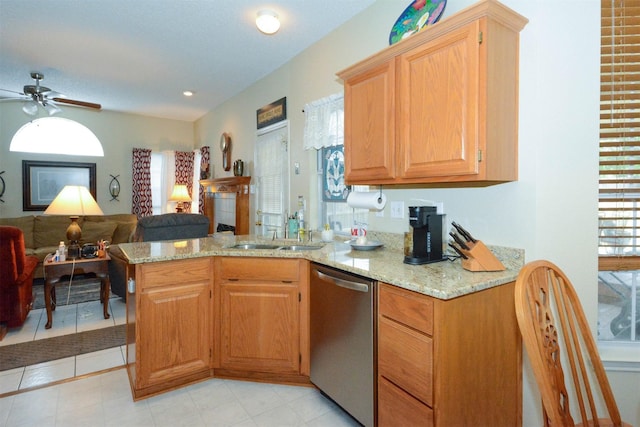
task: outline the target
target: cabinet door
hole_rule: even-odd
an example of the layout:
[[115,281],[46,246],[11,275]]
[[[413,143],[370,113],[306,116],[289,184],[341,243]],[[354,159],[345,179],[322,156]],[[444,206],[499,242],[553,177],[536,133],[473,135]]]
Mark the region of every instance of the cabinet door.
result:
[[136,325],[138,366],[137,367],[137,388],[167,383],[171,380],[209,369],[211,364],[212,335],[211,330],[211,291],[210,280],[201,282],[153,287],[140,293],[138,311],[140,318]]
[[220,364],[223,369],[283,373],[298,373],[300,369],[300,340],[298,283],[238,283],[228,282],[220,285],[220,349]]
[[400,160],[398,175],[404,179],[472,175],[478,173],[479,147],[479,122],[478,117],[479,99],[479,25],[477,21],[428,42],[399,56],[398,113]]
[[344,118],[345,134],[345,179],[347,183],[352,184],[360,182],[366,183],[392,180],[395,172],[395,63],[393,59],[346,81],[344,86],[345,94],[345,114]]

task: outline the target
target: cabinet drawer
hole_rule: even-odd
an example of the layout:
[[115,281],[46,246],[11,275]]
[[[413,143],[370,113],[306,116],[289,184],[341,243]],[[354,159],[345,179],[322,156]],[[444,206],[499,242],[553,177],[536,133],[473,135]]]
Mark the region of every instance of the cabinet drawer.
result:
[[378,369],[379,375],[383,376],[426,404],[432,405],[433,397],[433,342],[431,338],[392,320],[380,316],[378,327]]
[[206,281],[210,281],[213,277],[212,258],[200,258],[198,259],[191,259],[141,264],[136,267],[136,282],[142,285],[141,290],[156,287],[170,285],[178,285],[184,283],[189,283]]
[[429,335],[433,335],[433,300],[426,296],[402,289],[386,284],[382,284],[380,288],[379,303],[379,314],[392,319],[398,322]]
[[430,427],[434,426],[433,410],[429,407],[413,397],[384,378],[379,376],[378,387],[378,427],[411,427],[415,426]]
[[237,280],[284,281],[295,282],[299,280],[300,260],[294,259],[262,258],[242,257],[225,257],[216,259],[217,263],[216,273],[218,278],[222,280],[237,279]]

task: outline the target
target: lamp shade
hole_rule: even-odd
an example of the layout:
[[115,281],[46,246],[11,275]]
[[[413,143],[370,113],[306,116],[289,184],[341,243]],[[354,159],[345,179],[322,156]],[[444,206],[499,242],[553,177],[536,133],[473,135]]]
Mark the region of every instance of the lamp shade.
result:
[[188,192],[187,186],[183,184],[176,184],[173,189],[172,193],[169,200],[176,202],[189,202],[192,200]]
[[78,186],[66,185],[58,194],[45,211],[44,214],[51,215],[67,215],[72,216],[95,215],[104,215],[100,207],[85,186]]

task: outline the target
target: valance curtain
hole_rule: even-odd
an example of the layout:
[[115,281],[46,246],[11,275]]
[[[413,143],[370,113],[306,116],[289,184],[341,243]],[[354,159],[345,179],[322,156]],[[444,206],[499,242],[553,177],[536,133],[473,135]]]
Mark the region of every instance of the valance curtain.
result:
[[151,185],[151,149],[133,148],[132,171],[132,213],[137,215],[138,218],[153,215],[153,211]]
[[313,149],[318,150],[325,147],[340,145],[344,143],[344,97],[342,93],[338,93],[309,103],[304,106],[305,117],[304,138],[304,150]]

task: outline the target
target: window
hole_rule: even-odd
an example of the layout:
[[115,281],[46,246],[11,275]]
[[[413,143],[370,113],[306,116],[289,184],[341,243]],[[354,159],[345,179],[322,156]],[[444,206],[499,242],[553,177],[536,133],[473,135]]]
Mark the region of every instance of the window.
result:
[[[349,207],[345,201],[348,193],[344,181],[344,99],[343,94],[335,94],[305,105],[305,116],[304,145],[305,149],[318,149],[317,160],[318,182],[318,215],[321,226],[328,226],[338,233],[349,234],[352,226],[357,224],[366,228],[369,210],[363,209],[354,209]],[[369,186],[353,186],[351,191],[367,191]]]
[[92,131],[80,123],[69,119],[58,117],[44,117],[28,122],[17,131],[12,139],[10,146],[10,151],[40,153],[103,157],[104,153],[101,143]]
[[638,304],[640,272],[640,217],[639,213],[640,197],[640,0],[601,0],[601,88],[600,117],[599,236],[599,264],[598,287],[599,319],[598,338],[602,341],[640,341],[640,308]]
[[[346,202],[348,192],[344,184],[344,148],[342,144],[332,147],[327,147],[319,150],[317,159],[319,204],[319,218],[323,227],[327,226],[339,234],[349,234],[353,225],[367,226],[369,210],[363,209],[354,209],[349,207]],[[368,186],[352,186],[350,190],[368,192]]]
[[[156,215],[175,212],[176,206],[176,202],[169,201],[175,181],[175,156],[174,151],[165,151],[161,152],[152,152],[151,157],[151,165],[150,170],[153,214]],[[191,208],[190,213],[198,213],[199,207],[199,191],[200,161],[201,155],[199,150],[194,150],[194,163],[193,167],[194,171]]]

